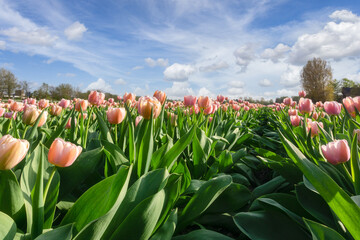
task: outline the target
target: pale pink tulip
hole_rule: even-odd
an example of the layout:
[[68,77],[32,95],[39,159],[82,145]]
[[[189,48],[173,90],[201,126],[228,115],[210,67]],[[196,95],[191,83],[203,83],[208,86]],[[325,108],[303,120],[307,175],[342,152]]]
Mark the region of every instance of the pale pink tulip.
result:
[[75,110],[79,112],[82,110],[84,112],[85,112],[87,108],[89,103],[88,104],[88,100],[86,100],[80,99],[76,101],[75,106]]
[[122,122],[125,118],[126,116],[126,112],[125,108],[109,108],[106,113],[107,115],[108,120],[110,124],[118,124]]
[[127,103],[127,102],[129,99],[132,103],[135,102],[136,95],[132,93],[128,93],[126,92],[123,97],[123,102]]
[[324,156],[328,162],[334,165],[335,165],[346,162],[350,159],[350,149],[347,141],[345,140],[336,140],[332,142],[330,142],[326,145],[321,146],[321,149]]
[[324,104],[324,108],[327,114],[330,115],[339,115],[341,111],[341,104],[335,101],[326,101]]
[[198,97],[194,96],[188,95],[189,96],[184,96],[184,106],[189,107],[195,106],[197,98]]
[[6,135],[0,138],[0,170],[8,170],[16,166],[19,162],[23,160],[28,151],[30,145],[28,141],[26,140],[22,140],[14,138],[10,135]]
[[142,116],[137,116],[135,120],[135,128],[143,118]]
[[61,100],[58,105],[64,109],[68,108],[70,105],[71,104],[70,100],[62,99]]
[[306,96],[306,92],[303,90],[298,92],[299,97],[305,98]]
[[154,97],[150,97],[146,96],[147,97],[140,97],[139,101],[138,102],[138,113],[145,119],[150,119],[151,115],[151,111],[153,111],[153,118],[156,119],[160,114],[162,106],[158,99]]
[[221,95],[218,95],[217,97],[217,101],[220,101],[218,102],[223,103],[225,101],[225,97]]
[[290,97],[283,99],[283,103],[287,106],[291,106],[293,102],[292,98],[288,98]]
[[166,99],[166,95],[165,92],[157,90],[156,90],[153,96],[153,97],[157,98],[162,105],[164,104]]
[[71,166],[81,153],[82,152],[82,148],[81,147],[69,142],[67,142],[60,138],[56,138],[49,148],[48,157],[48,161],[52,164],[59,167],[66,167]]
[[93,105],[99,106],[104,103],[105,99],[105,94],[100,92],[95,91],[91,91],[88,97],[88,102]]
[[290,116],[290,119],[292,126],[297,127],[295,126],[299,126],[302,121],[303,118],[297,115],[293,115],[295,116]]
[[39,108],[42,109],[43,109],[49,106],[49,100],[43,99],[41,99],[38,103]]
[[207,96],[206,97],[200,96],[198,100],[198,105],[200,108],[205,109],[209,107],[212,103],[211,99]]
[[314,110],[314,106],[311,99],[305,98],[300,98],[299,103],[299,109],[300,113],[304,114],[305,113],[310,113]]
[[353,117],[355,117],[355,105],[353,99],[351,97],[347,97],[343,99],[343,103],[345,107],[349,114]]

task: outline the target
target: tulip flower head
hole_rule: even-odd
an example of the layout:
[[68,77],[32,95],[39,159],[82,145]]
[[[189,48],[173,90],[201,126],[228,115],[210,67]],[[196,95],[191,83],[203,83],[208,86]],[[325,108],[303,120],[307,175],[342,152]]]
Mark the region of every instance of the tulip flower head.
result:
[[351,97],[347,97],[343,99],[343,103],[345,107],[349,114],[353,117],[355,117],[355,105],[353,99]]
[[327,114],[330,115],[339,115],[341,111],[341,106],[343,106],[339,103],[335,101],[326,101],[324,104],[324,108]]
[[209,107],[211,104],[212,106],[212,101],[207,95],[206,97],[200,96],[198,100],[198,105],[201,109],[205,109]]
[[42,109],[43,109],[49,106],[49,100],[43,99],[41,99],[38,103],[39,108]]
[[138,113],[145,119],[150,119],[151,115],[151,111],[153,111],[153,118],[156,119],[160,114],[162,105],[161,104],[158,100],[158,99],[154,97],[150,97],[146,96],[147,97],[140,97],[139,101],[138,102]]
[[33,125],[37,119],[39,115],[39,111],[35,107],[28,105],[26,108],[26,109],[23,114],[22,120],[24,124],[29,125]]
[[153,96],[154,97],[158,99],[162,105],[164,104],[166,99],[166,95],[165,92],[157,90],[156,90]]
[[130,99],[131,103],[135,102],[136,95],[132,93],[128,93],[126,92],[123,97],[123,102],[126,103],[127,103],[128,99],[129,101]]
[[311,137],[318,136],[318,135],[320,131],[319,126],[323,128],[324,127],[322,122],[313,121],[309,119],[307,119],[307,131],[310,131],[311,129]]
[[52,164],[59,167],[67,167],[72,165],[73,163],[81,153],[82,152],[82,148],[81,147],[69,142],[67,142],[60,138],[56,138],[52,144],[51,144],[48,155],[48,161]]
[[1,118],[4,114],[6,110],[5,108],[0,107],[0,116]]
[[84,112],[85,112],[88,106],[88,100],[86,100],[80,99],[76,101],[75,106],[75,110],[79,112],[82,110]]
[[60,115],[62,111],[62,107],[58,105],[51,105],[50,108],[50,114],[54,116],[58,116]]
[[321,146],[321,149],[324,156],[328,162],[334,165],[335,165],[346,162],[350,159],[350,149],[347,141],[345,140],[336,140],[332,142],[330,142],[326,145]]
[[6,135],[0,138],[0,170],[8,170],[16,166],[19,162],[23,160],[28,151],[30,145],[28,141],[26,140],[22,140],[14,138],[10,135]]
[[69,107],[71,103],[70,100],[62,99],[61,100],[58,105],[63,108],[65,109]]
[[218,95],[217,97],[217,101],[220,101],[218,102],[223,103],[225,101],[225,97],[221,95]]
[[306,92],[303,90],[298,92],[299,97],[304,98],[306,97]]
[[187,95],[189,96],[184,96],[184,106],[189,107],[195,106],[197,99],[197,97],[195,96]]
[[125,108],[109,108],[106,113],[109,123],[114,124],[118,124],[122,122],[125,118],[126,116],[126,112]]
[[91,91],[88,97],[88,102],[94,105],[99,106],[104,103],[105,99],[105,94],[100,92],[95,91]]
[[305,113],[310,113],[314,110],[314,106],[311,99],[305,98],[300,98],[299,103],[299,109],[300,113],[304,114]]
[[291,106],[293,102],[292,98],[288,98],[290,97],[283,99],[283,103],[287,106]]
[[143,118],[142,116],[137,116],[135,120],[135,128]]
[[302,121],[303,118],[302,117],[297,115],[292,115],[294,116],[290,116],[290,120],[292,125],[293,126],[295,127],[300,125]]

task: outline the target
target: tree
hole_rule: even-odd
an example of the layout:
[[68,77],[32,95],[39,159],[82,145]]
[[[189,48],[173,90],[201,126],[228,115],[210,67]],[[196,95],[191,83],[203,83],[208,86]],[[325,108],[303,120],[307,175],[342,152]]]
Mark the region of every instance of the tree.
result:
[[0,71],[0,84],[3,91],[4,89],[8,96],[9,99],[11,95],[13,93],[15,89],[19,87],[18,81],[14,74],[10,71],[3,68],[1,68]]
[[308,97],[312,99],[314,102],[321,101],[325,101],[331,96],[328,96],[329,90],[328,92],[329,87],[328,85],[330,80],[332,79],[332,71],[330,65],[326,61],[319,58],[314,58],[308,61],[306,65],[303,68],[301,74],[301,81],[303,88],[306,92]]
[[24,91],[26,96],[29,97],[30,91],[30,86],[29,82],[25,81],[22,81],[21,84],[21,90],[22,90]]
[[51,92],[51,96],[54,100],[55,99],[59,100],[63,98],[67,99],[71,99],[75,96],[75,92],[73,86],[69,84],[60,84],[60,85],[54,88]]

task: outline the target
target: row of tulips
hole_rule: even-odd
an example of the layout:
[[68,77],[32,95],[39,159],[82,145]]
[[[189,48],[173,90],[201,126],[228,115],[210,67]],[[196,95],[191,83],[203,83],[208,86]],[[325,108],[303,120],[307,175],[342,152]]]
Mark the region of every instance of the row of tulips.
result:
[[[0,131],[0,192],[0,237],[6,239],[246,239],[358,239],[360,234],[357,224],[359,219],[360,169],[358,151],[359,115],[357,105],[358,98],[345,98],[343,103],[329,102],[313,104],[304,91],[299,92],[300,99],[298,103],[287,97],[282,104],[265,106],[240,100],[232,100],[220,95],[215,100],[208,97],[185,96],[183,101],[167,101],[165,92],[156,91],[153,97],[141,97],[137,99],[133,93],[127,93],[121,98],[105,100],[104,94],[92,91],[87,99],[62,100],[58,103],[42,100],[28,99],[22,103],[9,101],[0,105]],[[9,119],[6,114],[12,114]]]

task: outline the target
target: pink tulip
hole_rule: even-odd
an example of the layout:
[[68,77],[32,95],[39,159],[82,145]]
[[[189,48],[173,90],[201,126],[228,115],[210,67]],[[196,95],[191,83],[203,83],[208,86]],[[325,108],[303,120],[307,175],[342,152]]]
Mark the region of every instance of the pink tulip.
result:
[[114,98],[110,98],[109,97],[108,102],[112,104],[113,102],[114,104]]
[[[43,126],[46,122],[47,121],[48,113],[49,112],[45,111],[44,112],[42,115],[38,124],[38,128],[39,127]],[[39,115],[41,113],[40,109],[39,111]]]
[[360,112],[360,96],[355,97],[353,99],[354,105],[359,112]]
[[62,111],[62,107],[58,105],[51,105],[50,108],[50,114],[54,116],[58,116],[60,115]]
[[19,102],[13,101],[15,102],[12,102],[10,106],[10,110],[16,112],[22,111],[24,107],[24,104]]
[[312,118],[315,120],[317,120],[319,116],[319,115],[315,110],[312,114]]
[[184,96],[184,106],[189,107],[195,106],[197,98],[198,97],[194,96],[188,95],[189,96]]
[[207,96],[206,97],[200,96],[198,100],[198,105],[200,108],[205,109],[209,107],[212,103],[211,99]]
[[59,167],[66,167],[71,166],[81,153],[82,152],[82,148],[81,147],[69,142],[67,142],[60,138],[56,138],[52,144],[51,145],[48,154],[48,161],[52,164]]
[[250,109],[249,106],[244,106],[244,110],[247,111],[251,110]]
[[347,97],[343,99],[343,103],[346,109],[352,117],[355,117],[355,105],[353,99],[351,97]]
[[218,102],[223,103],[225,99],[225,97],[221,95],[218,95],[217,97],[217,101],[220,101]]
[[306,119],[308,120],[307,127],[307,131],[310,131],[311,129],[311,137],[317,136],[319,134],[320,130],[318,126],[321,126],[323,129],[323,123],[321,122],[311,121],[310,119]]
[[49,100],[43,99],[41,99],[38,103],[39,108],[42,109],[43,109],[49,106]]
[[137,116],[135,120],[135,128],[143,118],[142,116]]
[[165,92],[157,90],[156,90],[153,96],[153,97],[157,98],[162,105],[164,104],[166,99],[166,95]]
[[125,118],[126,116],[126,112],[125,108],[109,108],[106,113],[107,115],[108,120],[110,124],[118,124],[122,122]]
[[2,117],[3,116],[5,112],[5,108],[0,107],[0,117]]
[[131,93],[128,93],[126,92],[123,97],[123,102],[124,102],[126,103],[129,99],[131,102],[135,102],[135,98],[136,98],[135,94]]
[[241,107],[239,106],[241,105],[235,104],[231,104],[231,108],[232,107],[234,111],[239,111]]
[[292,98],[288,98],[290,97],[283,99],[283,103],[287,106],[291,106],[293,102]]
[[105,94],[100,92],[95,91],[91,91],[88,97],[88,102],[93,105],[99,106],[104,103],[105,99]]
[[204,114],[207,115],[212,114],[213,110],[213,105],[209,105],[208,107],[204,109]]
[[302,121],[303,118],[297,115],[293,116],[290,116],[290,119],[292,126],[297,127],[295,126],[299,126]]
[[0,138],[0,170],[8,170],[16,166],[19,162],[23,160],[28,151],[30,145],[28,141],[26,140],[22,140],[14,138],[10,135],[6,135]]
[[353,134],[353,135],[357,134],[357,140],[359,144],[360,142],[360,129],[354,129]]
[[68,108],[70,105],[71,104],[70,100],[62,99],[61,100],[58,105],[64,109]]
[[33,125],[37,119],[39,115],[39,114],[38,110],[34,107],[29,105],[27,105],[26,109],[23,114],[22,120],[24,124],[29,125]]
[[350,149],[347,141],[345,140],[336,140],[332,142],[330,142],[326,145],[321,146],[321,149],[324,156],[328,162],[334,165],[335,165],[346,162],[350,159]]
[[305,98],[306,96],[306,92],[303,90],[298,92],[299,97]]
[[5,112],[4,115],[5,118],[9,119],[14,118],[12,119],[16,119],[17,113],[18,112]]
[[294,116],[298,115],[297,110],[295,109],[289,109],[288,112],[289,116]]
[[32,98],[27,98],[26,101],[27,104],[35,105],[36,103],[36,99]]
[[87,100],[80,99],[76,101],[75,106],[75,110],[79,112],[82,110],[83,112],[86,111],[86,110],[88,106],[88,100]]
[[138,102],[138,113],[144,118],[148,120],[151,116],[151,111],[153,111],[153,118],[156,119],[160,114],[162,106],[158,99],[154,97],[150,97],[146,96],[147,97],[140,97],[139,101]]
[[[70,117],[66,125],[65,124],[65,129],[70,129],[72,124],[71,121],[72,123],[72,118]],[[75,121],[75,126],[77,122],[76,119],[76,118],[74,119]]]
[[319,101],[317,102],[316,103],[316,107],[321,108],[325,105],[320,101]]
[[190,114],[194,114],[192,113],[198,114],[200,111],[200,109],[198,105],[197,104],[193,106],[190,108]]
[[335,101],[326,101],[324,104],[324,108],[327,114],[330,115],[339,115],[341,111],[341,104]]
[[314,107],[314,106],[311,99],[305,98],[300,98],[299,103],[299,109],[300,113],[304,114],[305,113],[311,113],[313,111]]

